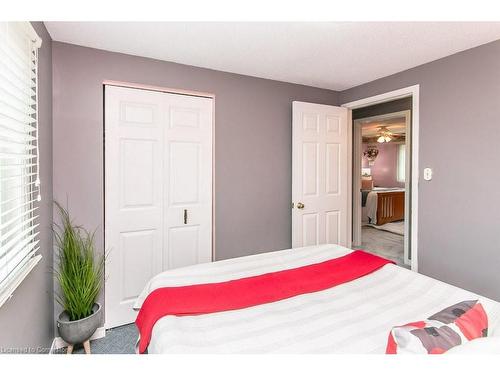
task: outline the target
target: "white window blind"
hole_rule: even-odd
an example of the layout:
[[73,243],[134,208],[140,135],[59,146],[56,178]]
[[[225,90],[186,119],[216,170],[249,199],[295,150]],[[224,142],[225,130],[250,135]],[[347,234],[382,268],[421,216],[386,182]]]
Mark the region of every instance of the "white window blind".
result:
[[38,86],[38,50],[42,41],[37,35],[29,22],[0,22],[0,305],[6,301],[23,279],[40,259],[42,255],[36,255],[39,248],[37,215],[38,207],[36,202],[41,200],[39,172],[38,127]]
[[406,179],[405,173],[406,159],[405,161],[406,153],[406,147],[404,144],[400,144],[398,148],[397,170],[397,181],[400,182],[405,182],[405,177]]

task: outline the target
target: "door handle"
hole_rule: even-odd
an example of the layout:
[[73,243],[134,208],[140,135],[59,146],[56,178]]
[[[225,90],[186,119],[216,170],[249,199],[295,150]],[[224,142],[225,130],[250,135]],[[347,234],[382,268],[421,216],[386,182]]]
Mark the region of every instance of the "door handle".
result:
[[187,214],[187,209],[184,209],[184,214],[183,218],[184,224],[187,224],[188,217]]
[[304,209],[305,207],[305,206],[302,202],[298,202],[297,204],[297,208],[300,209]]

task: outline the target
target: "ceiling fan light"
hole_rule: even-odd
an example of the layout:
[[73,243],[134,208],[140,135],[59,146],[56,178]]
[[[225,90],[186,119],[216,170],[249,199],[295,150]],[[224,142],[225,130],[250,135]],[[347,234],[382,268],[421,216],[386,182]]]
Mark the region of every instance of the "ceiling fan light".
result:
[[383,143],[385,142],[385,138],[382,136],[380,136],[377,140],[378,143]]
[[385,142],[389,142],[393,139],[389,136],[385,136],[385,138],[384,136]]

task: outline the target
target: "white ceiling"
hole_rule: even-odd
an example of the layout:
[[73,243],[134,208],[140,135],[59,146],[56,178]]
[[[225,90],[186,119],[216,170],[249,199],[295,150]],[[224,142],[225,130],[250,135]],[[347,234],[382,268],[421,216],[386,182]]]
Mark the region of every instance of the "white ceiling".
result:
[[475,22],[380,22],[282,23],[130,22],[44,22],[53,40],[101,49],[241,74],[337,90],[342,90],[411,68],[500,38],[500,22],[481,23]]

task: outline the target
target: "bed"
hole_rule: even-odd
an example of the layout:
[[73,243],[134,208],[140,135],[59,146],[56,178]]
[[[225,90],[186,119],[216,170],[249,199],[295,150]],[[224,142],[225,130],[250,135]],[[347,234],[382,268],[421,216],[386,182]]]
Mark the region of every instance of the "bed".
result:
[[369,192],[366,198],[366,215],[368,216],[370,224],[379,225],[397,221],[404,220],[405,212],[404,213],[405,203],[405,190],[397,188],[375,188]]
[[[500,316],[500,303],[392,264],[387,264],[376,271],[360,278],[319,292],[304,294],[279,301],[236,310],[193,316],[163,316],[153,327],[147,353],[377,353],[385,353],[389,330],[394,326],[422,319],[446,307],[463,300],[480,298],[488,315],[492,336]],[[347,255],[352,250],[336,245],[322,245],[273,252],[186,267],[163,272],[149,281],[134,306],[139,309],[148,295],[159,288],[166,286],[179,286],[221,282],[314,264]]]

